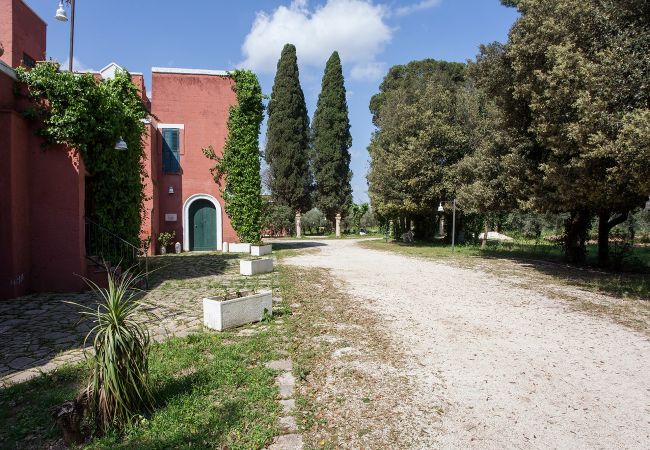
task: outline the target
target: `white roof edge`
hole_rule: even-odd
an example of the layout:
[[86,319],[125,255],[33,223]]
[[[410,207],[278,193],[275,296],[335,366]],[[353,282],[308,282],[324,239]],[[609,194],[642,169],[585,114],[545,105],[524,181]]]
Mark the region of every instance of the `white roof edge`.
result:
[[15,72],[11,67],[7,65],[2,61],[0,61],[0,72],[4,73],[14,80],[17,80]]
[[217,70],[199,69],[177,68],[152,67],[152,72],[161,73],[173,73],[177,74],[200,75],[227,76],[230,76],[230,72],[225,70]]
[[126,70],[129,74],[133,75],[137,75],[144,76],[142,72],[133,72],[129,71],[124,67],[118,64],[113,61],[114,62],[111,62],[101,69],[97,71],[93,70],[87,71],[89,72],[102,74],[113,66],[122,70]]
[[120,68],[123,69],[120,65],[114,62],[111,62],[97,72],[101,73],[105,71],[111,67],[111,66],[115,66]]

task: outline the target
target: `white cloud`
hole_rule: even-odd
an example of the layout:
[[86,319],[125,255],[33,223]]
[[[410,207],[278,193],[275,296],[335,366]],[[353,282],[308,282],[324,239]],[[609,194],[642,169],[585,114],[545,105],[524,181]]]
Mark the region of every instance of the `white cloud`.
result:
[[[89,68],[75,57],[73,57],[73,71],[78,72],[93,71],[93,69]],[[69,56],[61,65],[61,70],[68,70],[69,66],[69,60],[70,62]]]
[[377,71],[384,66],[375,59],[391,39],[394,30],[384,22],[389,13],[388,9],[380,4],[374,4],[369,0],[327,0],[325,4],[310,10],[307,0],[294,0],[289,7],[280,6],[271,13],[259,12],[241,48],[245,59],[237,66],[271,74],[275,70],[282,48],[287,42],[296,45],[300,65],[322,66],[334,50],[338,51],[344,65],[352,66],[353,78],[366,79],[377,76]]
[[399,7],[394,10],[394,14],[398,16],[403,16],[411,14],[415,12],[424,10],[432,8],[438,5],[441,0],[423,0],[416,3],[410,4],[405,6]]
[[368,62],[366,63],[360,63],[354,66],[351,71],[351,78],[355,80],[362,81],[374,81],[380,79],[385,75],[386,71],[386,64],[382,62]]

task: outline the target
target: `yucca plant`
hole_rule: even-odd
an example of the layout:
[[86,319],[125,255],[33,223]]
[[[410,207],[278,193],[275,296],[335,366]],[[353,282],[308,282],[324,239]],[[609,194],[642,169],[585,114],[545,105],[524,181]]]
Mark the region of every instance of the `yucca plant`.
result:
[[128,268],[120,276],[108,269],[108,288],[102,288],[88,279],[86,281],[99,297],[100,301],[96,310],[92,309],[84,313],[93,317],[94,326],[87,335],[86,342],[92,339],[94,354],[86,354],[87,359],[91,361],[92,372],[86,391],[88,402],[88,410],[94,420],[98,434],[102,434],[112,429],[120,429],[137,415],[148,410],[153,405],[149,381],[148,361],[151,339],[146,326],[138,319],[137,313],[143,305],[139,299],[137,286],[143,276]]

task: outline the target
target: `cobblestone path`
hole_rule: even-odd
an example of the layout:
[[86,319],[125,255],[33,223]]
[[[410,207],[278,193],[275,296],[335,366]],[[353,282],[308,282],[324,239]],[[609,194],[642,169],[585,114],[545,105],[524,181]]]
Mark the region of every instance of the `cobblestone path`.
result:
[[[80,307],[67,302],[92,307],[96,306],[96,297],[91,292],[66,294],[35,294],[0,302],[0,387],[13,383],[21,382],[41,373],[50,371],[64,363],[77,361],[83,359],[83,348],[85,336],[92,327],[91,319],[80,314]],[[244,281],[239,274],[237,255],[224,255],[220,253],[189,254],[171,255],[150,258],[150,290],[143,296],[145,319],[155,340],[161,340],[172,335],[185,335],[200,328],[202,324],[202,297],[218,295],[223,286],[230,286],[269,287],[272,281],[271,275],[255,277]]]

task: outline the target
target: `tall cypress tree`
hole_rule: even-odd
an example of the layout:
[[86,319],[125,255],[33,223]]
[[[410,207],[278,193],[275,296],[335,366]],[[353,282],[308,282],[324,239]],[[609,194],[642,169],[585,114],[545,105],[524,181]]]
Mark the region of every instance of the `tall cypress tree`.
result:
[[271,97],[268,106],[267,140],[265,158],[269,166],[269,186],[272,198],[276,204],[290,206],[293,210],[307,211],[310,207],[310,197],[311,179],[308,154],[309,148],[309,121],[303,92],[300,85],[295,45],[286,44],[279,59]]
[[325,214],[330,221],[334,220],[336,213],[345,213],[352,202],[350,159],[349,149],[352,143],[343,74],[339,54],[335,51],[327,62],[322,82],[322,88],[318,101],[312,124],[313,149],[314,153],[313,167],[316,184],[315,193],[315,203]]

